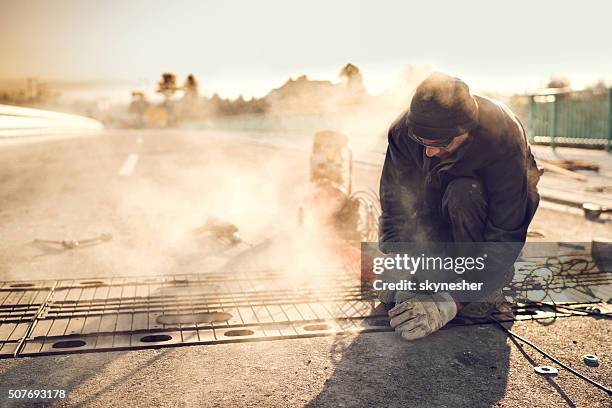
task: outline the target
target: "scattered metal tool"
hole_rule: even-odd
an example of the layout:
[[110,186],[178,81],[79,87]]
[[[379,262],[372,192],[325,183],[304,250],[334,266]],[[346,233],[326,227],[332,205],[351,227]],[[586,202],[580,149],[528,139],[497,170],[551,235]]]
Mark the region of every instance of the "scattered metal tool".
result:
[[599,360],[597,356],[598,355],[590,354],[586,354],[583,356],[583,360],[586,365],[591,367],[595,367],[599,366]]
[[553,376],[558,374],[558,369],[554,367],[550,366],[546,366],[545,365],[541,366],[535,366],[534,369],[535,372],[542,375],[546,375]]
[[582,207],[585,217],[590,220],[598,220],[601,214],[608,213],[612,213],[612,208],[603,207],[597,204],[591,203],[583,203]]
[[68,250],[75,249],[86,246],[94,245],[100,243],[109,241],[112,239],[112,235],[108,233],[103,233],[98,236],[92,238],[80,240],[45,240],[35,239],[34,242],[36,243],[40,243],[57,245],[61,245],[64,250]]
[[238,227],[235,225],[226,221],[221,220],[215,217],[209,217],[204,225],[203,225],[191,231],[194,236],[208,235],[230,246],[236,245],[240,243],[244,243],[253,246],[241,238]]

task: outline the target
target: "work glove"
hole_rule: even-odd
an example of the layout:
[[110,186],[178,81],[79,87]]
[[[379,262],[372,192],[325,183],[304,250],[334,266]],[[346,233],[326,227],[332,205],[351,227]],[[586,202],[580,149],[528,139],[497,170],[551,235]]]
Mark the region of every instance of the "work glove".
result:
[[415,294],[407,292],[401,292],[401,297],[396,298],[396,306],[389,311],[390,323],[397,333],[407,340],[415,340],[426,336],[438,330],[455,317],[457,313],[457,307],[455,301],[448,293],[444,292],[432,294]]

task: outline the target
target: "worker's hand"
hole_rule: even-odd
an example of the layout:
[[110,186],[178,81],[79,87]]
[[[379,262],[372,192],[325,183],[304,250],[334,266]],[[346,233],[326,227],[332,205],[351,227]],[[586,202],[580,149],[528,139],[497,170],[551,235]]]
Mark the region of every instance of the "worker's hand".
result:
[[406,292],[401,292],[404,298],[401,302],[397,302],[395,307],[391,309],[388,313],[391,319],[390,323],[397,333],[407,340],[415,340],[426,336],[438,330],[455,317],[457,311],[457,307],[455,302],[449,294],[445,292],[433,294],[414,294]]

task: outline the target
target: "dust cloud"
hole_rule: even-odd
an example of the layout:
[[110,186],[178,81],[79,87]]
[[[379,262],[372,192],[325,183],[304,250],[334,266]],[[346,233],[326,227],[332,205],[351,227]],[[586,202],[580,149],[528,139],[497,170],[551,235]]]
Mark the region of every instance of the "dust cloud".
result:
[[[62,218],[72,231],[104,232],[112,234],[113,239],[87,249],[68,251],[72,261],[45,255],[36,259],[36,269],[50,278],[58,278],[75,273],[92,277],[163,275],[218,272],[275,270],[295,279],[308,279],[315,274],[337,267],[338,259],[330,242],[334,240],[333,232],[316,225],[298,226],[298,213],[312,192],[309,177],[309,156],[314,133],[325,129],[348,134],[355,162],[375,156],[382,161],[388,126],[407,106],[416,85],[431,71],[429,67],[407,69],[392,89],[380,95],[372,96],[367,93],[357,69],[347,64],[341,73],[341,82],[315,81],[300,77],[271,92],[266,99],[268,108],[265,114],[224,117],[217,115],[202,122],[192,118],[167,129],[117,130],[128,141],[144,135],[144,142],[137,152],[140,157],[135,175],[127,179],[94,173],[80,176],[78,182],[88,183],[88,212],[79,208],[80,197],[76,183],[73,193],[61,196],[75,212]],[[202,228],[212,217],[237,226],[242,241],[228,246]],[[128,149],[114,138],[100,148],[102,155],[99,171],[117,166],[116,150]],[[365,186],[356,170],[354,182],[358,189]],[[15,266],[11,275],[22,275],[24,266]],[[47,231],[44,235],[66,238],[57,231]]]
[[[334,262],[325,258],[326,248],[324,233],[320,235],[315,226],[301,228],[298,224],[298,210],[309,195],[308,168],[308,155],[301,153],[287,153],[276,149],[223,142],[205,142],[203,148],[192,154],[182,152],[146,170],[146,176],[132,181],[117,193],[116,219],[122,221],[116,235],[120,245],[124,248],[122,255],[115,260],[122,275],[156,275],[217,272],[273,271],[296,277],[307,276]],[[237,226],[242,242],[231,245],[206,231],[197,233],[212,217]],[[197,131],[190,137],[198,137]]]

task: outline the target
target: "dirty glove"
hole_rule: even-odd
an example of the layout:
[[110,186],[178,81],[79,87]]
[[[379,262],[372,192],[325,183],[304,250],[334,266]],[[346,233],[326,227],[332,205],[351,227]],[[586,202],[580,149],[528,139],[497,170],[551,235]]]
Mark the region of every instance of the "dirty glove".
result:
[[390,319],[390,323],[397,333],[407,340],[415,340],[426,336],[438,330],[455,317],[457,312],[457,307],[455,302],[451,296],[446,292],[431,294],[417,294],[402,292],[404,299],[388,312]]

